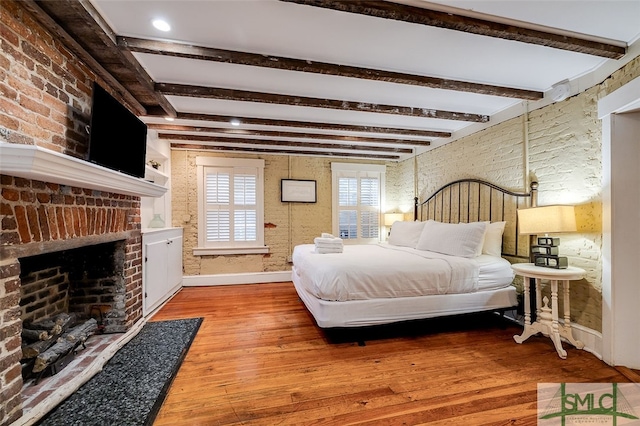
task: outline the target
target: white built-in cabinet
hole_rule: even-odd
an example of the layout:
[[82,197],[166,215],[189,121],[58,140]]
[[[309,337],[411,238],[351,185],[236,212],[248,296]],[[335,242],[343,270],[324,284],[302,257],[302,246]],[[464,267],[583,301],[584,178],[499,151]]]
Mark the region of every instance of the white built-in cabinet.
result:
[[[160,196],[154,197],[141,197],[141,214],[143,270],[143,315],[147,316],[160,306],[181,287],[183,274],[182,265],[183,229],[176,227],[172,227],[171,210],[170,146],[167,141],[160,140],[155,136],[155,132],[150,131],[148,136],[146,158],[147,162],[144,179],[167,188],[167,192]],[[165,224],[160,227],[150,227],[151,221],[157,214]]]
[[144,229],[142,236],[143,276],[143,315],[145,316],[152,312],[181,288],[183,275],[182,262],[183,228],[163,228],[161,229]]

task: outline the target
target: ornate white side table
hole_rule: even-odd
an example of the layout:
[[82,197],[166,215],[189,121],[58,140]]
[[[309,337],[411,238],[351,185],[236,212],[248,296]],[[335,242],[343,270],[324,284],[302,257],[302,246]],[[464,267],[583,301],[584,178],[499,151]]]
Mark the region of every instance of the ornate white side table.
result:
[[[575,267],[569,267],[565,269],[558,269],[534,266],[531,262],[511,265],[516,274],[526,278],[535,278],[536,306],[536,321],[531,322],[530,294],[528,282],[524,282],[524,330],[522,334],[513,336],[515,341],[520,344],[533,335],[540,333],[551,338],[558,354],[561,358],[566,359],[567,353],[562,347],[561,338],[562,336],[578,349],[582,349],[585,345],[573,337],[570,318],[570,305],[569,284],[571,280],[578,280],[584,278],[585,270]],[[558,281],[563,283],[563,294],[564,324],[560,324],[558,320]],[[549,280],[551,284],[551,307],[548,306],[549,301],[546,296],[541,300],[540,280]]]

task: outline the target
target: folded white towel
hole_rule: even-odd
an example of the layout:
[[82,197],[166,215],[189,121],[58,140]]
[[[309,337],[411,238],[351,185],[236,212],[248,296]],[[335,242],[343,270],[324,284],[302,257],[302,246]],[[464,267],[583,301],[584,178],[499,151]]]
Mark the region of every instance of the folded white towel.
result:
[[343,243],[342,239],[338,238],[329,238],[318,237],[314,238],[314,240],[315,245],[334,246],[341,246],[344,244]]
[[322,247],[317,247],[316,245],[315,252],[315,253],[320,254],[343,253],[343,248],[341,247],[332,248]]
[[321,236],[323,238],[336,238],[335,236],[329,233],[322,233]]

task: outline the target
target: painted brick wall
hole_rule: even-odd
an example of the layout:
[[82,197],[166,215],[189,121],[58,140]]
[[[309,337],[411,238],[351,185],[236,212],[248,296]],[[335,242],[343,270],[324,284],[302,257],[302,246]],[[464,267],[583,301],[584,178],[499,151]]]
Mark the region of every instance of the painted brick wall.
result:
[[416,165],[414,159],[398,163],[391,163],[387,164],[386,173],[385,192],[385,206],[383,206],[384,212],[400,212],[405,214],[405,220],[413,220],[415,191],[414,184]]
[[[560,203],[576,205],[579,233],[561,235],[561,254],[569,257],[570,264],[583,268],[588,272],[585,279],[571,284],[571,314],[574,322],[600,332],[602,325],[601,311],[602,269],[601,247],[602,241],[601,217],[602,203],[601,195],[602,179],[601,124],[597,117],[597,101],[640,75],[640,58],[636,58],[600,84],[570,98],[528,113],[529,156],[525,159],[524,140],[524,117],[518,117],[420,155],[417,159],[417,172],[418,192],[421,200],[445,183],[459,178],[474,177],[487,180],[513,190],[526,190],[524,172],[527,161],[533,178],[540,183],[538,203],[542,205]],[[414,160],[411,159],[389,168],[387,187],[388,201],[393,200],[394,194],[413,194],[413,179],[409,179],[414,169]]]
[[[291,265],[286,261],[294,245],[304,243],[312,243],[314,237],[331,230],[331,173],[329,160],[309,157],[292,157],[272,155],[261,156],[214,154],[200,151],[173,150],[171,159],[172,169],[172,208],[173,226],[180,226],[184,228],[184,275],[203,275],[233,273],[264,272],[289,270]],[[196,156],[222,156],[238,158],[261,158],[265,160],[264,188],[265,196],[265,244],[270,247],[269,254],[209,256],[192,256],[192,249],[197,246],[197,193],[195,160]],[[311,179],[317,181],[317,203],[281,203],[280,198],[280,180],[290,177],[297,179]]]
[[[331,232],[332,183],[331,164],[336,159],[297,156],[221,154],[194,150],[172,150],[171,164],[172,188],[172,208],[173,226],[184,227],[184,255],[183,262],[185,275],[210,275],[232,273],[265,272],[290,270],[291,266],[287,261],[295,245],[313,243],[313,239],[323,232]],[[243,255],[193,256],[192,251],[197,245],[197,193],[195,160],[196,156],[206,156],[244,158],[263,158],[265,162],[265,219],[265,244],[270,247],[268,255]],[[317,186],[317,203],[281,203],[281,180],[286,178],[316,180]]]

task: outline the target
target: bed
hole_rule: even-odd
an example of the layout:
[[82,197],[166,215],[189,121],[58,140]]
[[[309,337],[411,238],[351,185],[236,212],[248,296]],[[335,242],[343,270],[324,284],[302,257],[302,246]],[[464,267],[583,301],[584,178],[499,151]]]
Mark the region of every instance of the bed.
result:
[[414,221],[396,222],[392,225],[388,241],[376,244],[356,245],[345,244],[342,253],[317,254],[313,243],[295,246],[293,253],[292,281],[299,296],[320,328],[329,329],[373,326],[398,322],[462,314],[509,309],[517,305],[516,290],[512,284],[514,276],[510,264],[515,259],[528,259],[528,240],[517,237],[517,209],[535,204],[537,185],[533,183],[529,192],[517,193],[480,180],[466,179],[449,183],[421,202],[415,199]]

